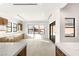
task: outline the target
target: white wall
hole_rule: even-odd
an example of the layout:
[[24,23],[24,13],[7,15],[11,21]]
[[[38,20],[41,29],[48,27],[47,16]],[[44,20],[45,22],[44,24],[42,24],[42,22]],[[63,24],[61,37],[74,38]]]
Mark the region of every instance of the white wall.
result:
[[[60,35],[61,39],[61,42],[79,42],[79,4],[75,3],[76,4],[69,4],[65,7],[61,9],[61,22],[60,20],[61,24],[61,28],[60,26],[61,30],[60,33],[61,31],[61,37]],[[64,22],[66,16],[67,17],[70,18],[68,17],[75,18],[75,37],[65,37],[65,32],[64,34],[65,30],[64,32],[64,26],[65,22],[64,24],[65,20]]]
[[60,42],[60,9],[58,9],[53,13],[52,14],[52,15],[49,19],[49,24],[50,24],[55,21],[56,21],[56,37],[55,41],[56,43]]
[[48,27],[49,29],[48,25],[48,21],[25,21],[24,24],[24,31],[27,36],[28,32],[28,25],[32,25],[30,24],[35,25],[39,25],[37,24],[42,25],[46,26],[45,27],[45,32],[44,36],[43,34],[44,38],[48,39],[50,37],[48,36],[49,32]]
[[61,34],[60,29],[60,24],[61,26],[60,19],[61,21],[60,16],[60,10],[59,8],[56,12],[55,17],[56,15],[56,41],[55,39],[56,43],[60,42],[60,32]]

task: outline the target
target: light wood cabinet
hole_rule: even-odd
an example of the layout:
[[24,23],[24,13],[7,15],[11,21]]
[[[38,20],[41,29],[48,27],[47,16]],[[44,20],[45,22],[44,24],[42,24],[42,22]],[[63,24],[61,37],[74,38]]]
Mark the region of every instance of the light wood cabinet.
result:
[[4,25],[7,25],[8,24],[8,20],[6,19],[4,19],[3,22]]
[[0,17],[0,25],[6,25],[8,23],[8,19]]

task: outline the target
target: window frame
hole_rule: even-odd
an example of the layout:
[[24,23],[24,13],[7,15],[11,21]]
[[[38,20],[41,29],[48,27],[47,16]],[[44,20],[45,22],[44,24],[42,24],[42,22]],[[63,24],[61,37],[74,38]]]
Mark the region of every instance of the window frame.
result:
[[[65,37],[71,37],[75,37],[75,18],[65,18],[65,21],[68,20],[68,19],[73,21],[72,25],[74,26],[69,27],[71,26],[67,26],[67,28],[65,25],[65,29],[69,28],[67,29],[72,28],[73,28],[73,35],[69,35],[69,36],[65,33]],[[66,23],[65,22],[65,24],[66,24]],[[71,32],[71,34],[72,34],[72,33]]]

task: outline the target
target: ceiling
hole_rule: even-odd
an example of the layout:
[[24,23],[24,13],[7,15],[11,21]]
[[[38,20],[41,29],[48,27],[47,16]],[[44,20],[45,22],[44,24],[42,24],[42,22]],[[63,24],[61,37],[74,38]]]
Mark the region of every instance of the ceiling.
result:
[[14,5],[10,3],[6,3],[8,4],[0,4],[0,16],[3,17],[4,17],[10,20],[17,19],[21,19],[27,21],[44,21],[48,20],[49,15],[54,12],[56,11],[54,10],[58,10],[56,9],[61,8],[67,4],[63,3],[39,3],[36,5]]

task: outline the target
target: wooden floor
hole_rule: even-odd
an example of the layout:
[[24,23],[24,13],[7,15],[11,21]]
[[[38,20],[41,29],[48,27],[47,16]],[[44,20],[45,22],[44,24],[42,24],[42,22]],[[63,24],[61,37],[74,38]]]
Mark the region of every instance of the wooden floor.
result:
[[52,43],[53,42],[48,39],[29,39],[31,40],[27,40],[27,56],[55,56],[55,45]]

